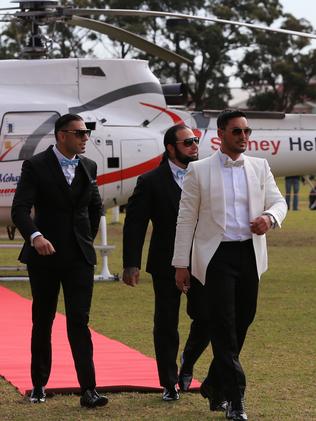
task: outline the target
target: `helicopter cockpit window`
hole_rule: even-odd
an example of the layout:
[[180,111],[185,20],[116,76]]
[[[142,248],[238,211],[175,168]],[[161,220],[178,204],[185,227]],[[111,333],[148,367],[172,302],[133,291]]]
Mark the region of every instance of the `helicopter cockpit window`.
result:
[[82,67],[81,70],[82,75],[87,76],[98,76],[105,77],[105,73],[103,71],[100,67]]
[[16,112],[14,113],[8,113],[4,115],[1,125],[0,138],[0,161],[8,161],[25,160],[46,149],[51,144],[55,144],[54,131],[54,124],[59,115],[57,112]]

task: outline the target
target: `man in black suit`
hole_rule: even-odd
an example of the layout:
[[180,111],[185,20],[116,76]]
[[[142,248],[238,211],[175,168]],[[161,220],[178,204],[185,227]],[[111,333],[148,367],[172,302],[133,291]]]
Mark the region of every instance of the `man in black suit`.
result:
[[[30,402],[45,402],[45,386],[48,381],[51,369],[51,331],[56,309],[61,284],[63,288],[67,325],[67,332],[82,394],[80,404],[87,407],[104,406],[108,401],[106,397],[98,395],[95,389],[95,372],[93,360],[93,347],[88,325],[93,286],[94,267],[96,258],[93,241],[97,233],[102,210],[102,204],[96,181],[97,167],[94,161],[78,155],[85,153],[85,149],[90,133],[81,117],[73,114],[66,114],[58,119],[55,124],[56,145],[52,146],[23,163],[21,176],[12,205],[12,219],[24,238],[25,243],[19,257],[20,261],[27,264],[33,298],[32,313],[33,323],[31,345],[31,373],[33,388],[30,398]],[[34,206],[34,218],[30,215]]]
[[154,343],[160,384],[164,387],[163,401],[171,401],[179,399],[179,395],[176,385],[179,381],[180,390],[188,391],[192,378],[193,365],[210,341],[207,333],[192,321],[190,334],[182,358],[182,366],[178,377],[177,356],[179,344],[178,326],[180,299],[181,293],[175,285],[175,271],[171,264],[173,252],[177,217],[183,179],[188,163],[198,159],[198,139],[189,127],[182,125],[177,125],[170,128],[166,133],[164,137],[165,152],[163,161],[159,167],[139,177],[133,194],[130,198],[126,210],[126,215],[123,233],[123,280],[127,285],[134,286],[138,284],[141,265],[141,259],[143,244],[149,221],[151,220],[153,227],[148,256],[146,271],[152,275],[155,298],[154,331]]

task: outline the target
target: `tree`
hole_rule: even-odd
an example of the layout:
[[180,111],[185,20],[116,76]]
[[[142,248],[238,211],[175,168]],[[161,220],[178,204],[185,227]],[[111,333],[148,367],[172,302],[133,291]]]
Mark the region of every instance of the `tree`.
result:
[[[150,66],[162,81],[174,81],[178,77],[187,84],[192,101],[197,109],[206,108],[221,108],[227,105],[230,95],[230,91],[228,86],[229,76],[227,72],[227,67],[232,67],[233,63],[231,52],[249,46],[253,37],[250,30],[232,25],[223,25],[192,21],[174,27],[172,32],[162,21],[160,30],[164,45],[168,45],[175,51],[191,59],[193,64],[189,66],[184,65],[180,67],[171,63],[166,63],[150,58]],[[233,0],[205,0],[197,2],[190,2],[190,11],[188,9],[189,5],[182,2],[169,0],[168,5],[174,10],[184,13],[192,12],[207,15],[212,15],[223,19],[256,23],[270,24],[281,15],[282,10],[278,0],[257,1],[249,0],[241,0],[237,2]],[[142,53],[139,57],[146,57]],[[148,1],[148,7],[152,2]]]
[[21,24],[10,23],[9,25],[5,26],[3,30],[0,35],[0,59],[5,59],[16,58],[18,57],[22,47],[26,45],[25,42],[27,33],[27,29]]
[[[249,109],[291,112],[296,104],[302,102],[307,98],[312,99],[316,99],[316,87],[309,82],[316,76],[316,52],[307,48],[310,43],[308,39],[299,37],[294,37],[278,34],[269,34],[261,32],[254,34],[254,43],[239,64],[239,69],[238,73],[243,83],[243,86],[252,93],[251,97],[248,102]],[[293,29],[299,31],[312,32],[313,29],[307,20],[298,20],[289,14],[285,14],[284,17],[283,27]]]

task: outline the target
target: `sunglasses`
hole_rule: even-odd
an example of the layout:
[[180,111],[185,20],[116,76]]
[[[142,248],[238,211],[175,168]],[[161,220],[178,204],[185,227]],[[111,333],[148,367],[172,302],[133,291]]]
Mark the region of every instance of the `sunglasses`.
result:
[[188,138],[181,141],[177,141],[174,143],[183,143],[185,147],[191,147],[193,144],[194,142],[197,146],[199,143],[199,138],[197,137],[191,137],[193,138]]
[[251,135],[252,131],[252,129],[248,127],[244,129],[240,128],[233,128],[231,131],[231,133],[235,136],[240,136],[243,132],[245,136],[249,137]]
[[86,134],[89,138],[91,134],[91,130],[89,129],[79,129],[77,130],[61,130],[61,131],[66,133],[70,133],[74,134],[77,138],[83,138]]

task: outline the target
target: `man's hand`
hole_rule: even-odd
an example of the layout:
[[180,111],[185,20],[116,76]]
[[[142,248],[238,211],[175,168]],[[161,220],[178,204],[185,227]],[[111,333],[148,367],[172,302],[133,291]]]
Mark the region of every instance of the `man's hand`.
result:
[[272,224],[271,223],[270,217],[267,215],[263,215],[256,218],[252,221],[250,223],[250,228],[252,233],[254,233],[258,235],[262,235],[266,233],[271,227]]
[[186,294],[188,291],[190,287],[190,274],[188,269],[186,268],[176,268],[176,273],[175,277],[176,281],[176,285],[179,290]]
[[128,267],[124,269],[122,277],[123,278],[123,282],[128,285],[133,287],[137,285],[139,281],[139,279],[140,271],[138,267]]
[[39,254],[43,256],[51,255],[55,253],[55,250],[51,242],[41,235],[38,236],[33,239],[33,245],[37,252]]

